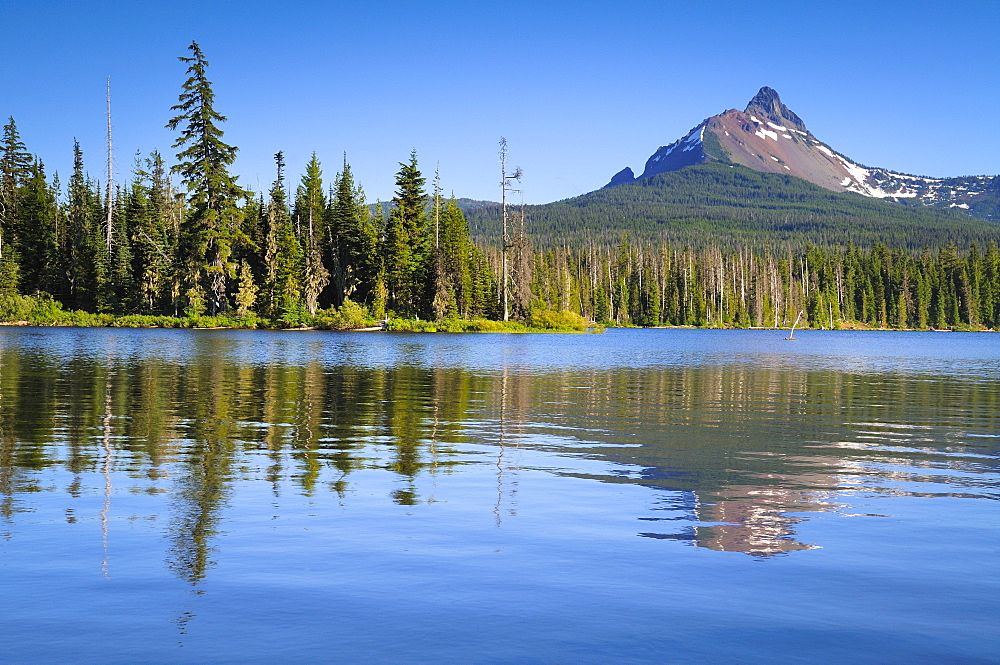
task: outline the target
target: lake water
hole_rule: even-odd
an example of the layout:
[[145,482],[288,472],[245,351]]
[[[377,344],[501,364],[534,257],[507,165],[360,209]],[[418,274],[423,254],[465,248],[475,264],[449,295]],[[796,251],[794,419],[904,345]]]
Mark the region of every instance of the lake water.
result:
[[5,328],[0,337],[0,663],[909,663],[997,663],[1000,641],[1000,334],[801,331],[789,342],[784,331],[611,330],[601,335],[500,335]]

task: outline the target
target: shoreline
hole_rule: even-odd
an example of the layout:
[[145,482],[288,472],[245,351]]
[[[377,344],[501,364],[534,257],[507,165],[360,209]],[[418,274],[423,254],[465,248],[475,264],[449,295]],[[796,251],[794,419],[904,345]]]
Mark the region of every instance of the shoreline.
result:
[[[428,321],[426,326],[407,328],[388,328],[384,326],[372,326],[339,329],[310,326],[279,328],[252,326],[233,326],[219,325],[209,326],[185,325],[187,319],[177,319],[178,325],[114,325],[113,321],[108,325],[81,325],[70,322],[33,322],[24,320],[10,321],[0,321],[0,327],[79,328],[97,329],[102,328],[132,329],[199,330],[251,330],[281,332],[375,332],[448,333],[452,334],[471,333],[536,333],[593,334],[612,329],[629,330],[731,330],[784,331],[789,328],[764,326],[730,327],[682,325],[676,326],[637,326],[593,325],[584,330],[549,328],[536,328],[517,322],[490,322],[502,329],[488,330],[437,330],[437,324]],[[878,332],[995,333],[1000,331],[987,328],[977,329],[891,328],[856,327],[852,325],[839,328],[818,328],[798,327],[795,332]]]

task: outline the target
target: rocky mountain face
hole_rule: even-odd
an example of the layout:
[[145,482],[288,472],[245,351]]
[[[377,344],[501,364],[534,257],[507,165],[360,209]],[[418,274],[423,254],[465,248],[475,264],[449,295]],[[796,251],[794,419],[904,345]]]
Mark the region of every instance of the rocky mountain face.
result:
[[1000,221],[1000,176],[971,176],[951,178],[933,178],[904,174],[857,164],[818,139],[807,129],[803,120],[782,103],[777,91],[763,86],[743,111],[732,109],[706,119],[676,141],[660,148],[647,160],[643,173],[637,177],[629,167],[612,177],[608,187],[636,181],[658,174],[708,162],[740,165],[759,171],[796,176],[832,191],[857,193],[864,196],[911,204],[915,203],[944,208],[958,208],[978,218]]

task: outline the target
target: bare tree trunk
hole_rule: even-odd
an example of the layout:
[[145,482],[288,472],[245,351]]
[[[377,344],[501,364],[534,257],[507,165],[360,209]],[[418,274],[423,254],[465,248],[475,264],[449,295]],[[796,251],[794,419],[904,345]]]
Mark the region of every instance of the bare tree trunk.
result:
[[519,167],[515,169],[514,173],[508,176],[506,170],[507,143],[505,138],[501,136],[500,145],[500,157],[502,180],[501,179],[502,199],[501,207],[502,211],[502,281],[500,289],[500,297],[502,305],[503,321],[509,321],[509,282],[510,278],[509,253],[511,246],[511,238],[509,233],[506,195],[508,191],[514,191],[511,186],[511,181],[520,180],[522,172]]
[[106,247],[108,256],[110,261],[112,251],[113,237],[113,205],[114,201],[113,196],[114,192],[113,185],[113,161],[111,107],[110,82],[110,75],[107,80],[107,192],[106,203],[107,207],[106,216]]

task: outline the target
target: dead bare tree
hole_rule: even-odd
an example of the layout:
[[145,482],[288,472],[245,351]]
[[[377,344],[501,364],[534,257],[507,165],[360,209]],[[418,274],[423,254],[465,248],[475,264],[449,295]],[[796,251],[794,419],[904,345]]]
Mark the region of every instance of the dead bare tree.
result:
[[502,179],[501,181],[502,199],[501,207],[502,211],[502,276],[500,292],[500,298],[502,306],[503,320],[509,321],[509,287],[510,279],[509,252],[512,246],[508,225],[507,196],[508,192],[519,192],[513,186],[514,181],[520,181],[523,172],[520,167],[516,167],[514,172],[508,176],[506,171],[507,143],[505,137],[500,138],[500,159]]
[[113,234],[113,205],[114,201],[113,174],[113,156],[111,108],[110,75],[107,80],[107,186],[106,203],[107,207],[106,214],[106,247],[109,260],[112,252]]

